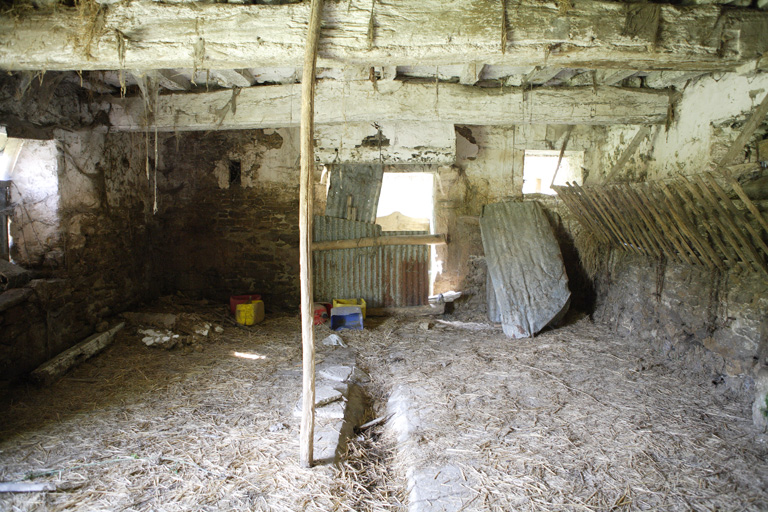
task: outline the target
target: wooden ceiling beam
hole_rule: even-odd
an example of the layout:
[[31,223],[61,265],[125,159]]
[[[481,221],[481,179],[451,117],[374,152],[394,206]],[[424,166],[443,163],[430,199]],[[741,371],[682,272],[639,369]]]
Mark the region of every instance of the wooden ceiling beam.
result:
[[[768,12],[710,5],[690,6],[658,5],[658,30],[631,30],[637,11],[630,3],[602,1],[576,2],[564,17],[555,3],[524,0],[507,12],[507,25],[514,28],[509,35],[504,53],[500,47],[501,3],[484,0],[432,0],[377,3],[373,15],[374,31],[370,31],[371,17],[370,0],[352,0],[327,5],[323,14],[323,36],[317,65],[324,67],[367,66],[447,65],[480,62],[492,65],[547,66],[564,68],[708,71],[728,71],[768,53]],[[53,12],[30,12],[0,18],[0,70],[227,69],[301,66],[310,3],[306,2],[278,5],[241,5],[221,3],[171,3],[139,0],[103,5],[95,19],[84,18],[73,8],[61,7]]]
[[[518,124],[577,124],[594,125],[617,124],[660,124],[666,121],[669,97],[666,92],[609,87],[555,88],[542,87],[532,90],[520,88],[480,88],[456,84],[408,83],[397,81],[371,81],[343,82],[330,80],[318,83],[316,93],[316,124],[335,124],[375,122],[440,122],[458,124],[507,125]],[[165,95],[159,95],[154,119],[160,131],[190,130],[276,128],[298,126],[299,114],[298,96],[301,84],[252,87],[240,90],[235,98],[231,90]],[[144,106],[140,97],[113,99],[110,112],[111,129],[121,131],[143,130]]]

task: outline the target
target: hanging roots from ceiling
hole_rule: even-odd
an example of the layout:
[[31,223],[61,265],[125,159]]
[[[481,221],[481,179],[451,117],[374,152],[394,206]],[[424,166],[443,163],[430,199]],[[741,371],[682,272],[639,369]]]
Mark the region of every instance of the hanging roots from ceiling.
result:
[[75,36],[75,47],[81,48],[85,56],[89,58],[93,57],[91,52],[93,41],[98,38],[104,33],[106,9],[95,0],[76,0],[75,4],[77,11],[77,17],[81,24],[79,29]]

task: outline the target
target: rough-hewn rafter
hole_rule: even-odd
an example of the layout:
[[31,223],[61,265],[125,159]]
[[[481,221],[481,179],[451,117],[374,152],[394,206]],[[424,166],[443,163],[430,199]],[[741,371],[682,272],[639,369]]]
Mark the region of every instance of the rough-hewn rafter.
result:
[[[428,0],[377,3],[373,19],[372,41],[369,37],[371,0],[352,0],[327,5],[323,17],[324,38],[320,50],[319,66],[358,65],[433,65],[479,62],[497,64],[629,69],[726,70],[768,51],[768,13],[712,6],[659,6],[659,30],[631,32],[634,25],[627,20],[638,12],[625,2],[576,1],[566,16],[560,14],[556,4],[525,0],[507,12],[509,32],[506,53],[501,52],[499,26],[501,3],[484,0]],[[284,5],[243,5],[219,3],[167,3],[139,0],[105,5],[95,19],[82,19],[73,9],[62,8],[50,14],[23,14],[17,19],[7,16],[0,19],[0,69],[35,70],[206,68],[211,69],[235,69],[268,66],[300,66],[309,6],[307,2]]]
[[[482,88],[452,84],[419,84],[396,81],[352,82],[325,81],[317,85],[315,122],[319,124],[399,121],[404,122],[440,121],[445,123],[495,125],[528,124],[660,124],[666,120],[669,96],[666,92],[612,87],[542,88],[527,90],[520,88]],[[160,96],[154,118],[159,130],[194,130],[267,128],[299,126],[299,84],[253,87],[241,90],[237,95],[228,90],[215,92],[175,94]],[[116,130],[143,130],[144,104],[141,98],[114,99],[109,119]]]

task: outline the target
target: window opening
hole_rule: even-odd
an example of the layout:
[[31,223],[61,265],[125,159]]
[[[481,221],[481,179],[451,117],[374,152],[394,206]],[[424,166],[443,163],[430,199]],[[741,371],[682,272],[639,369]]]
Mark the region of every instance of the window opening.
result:
[[229,182],[230,186],[241,186],[241,162],[238,160],[230,160],[229,165]]
[[554,186],[563,186],[570,182],[582,183],[582,170],[584,162],[584,151],[565,151],[558,170],[557,164],[560,152],[553,150],[526,150],[524,155],[523,174],[523,194],[531,194],[538,193],[550,195],[554,195],[555,191],[551,188],[554,179]]
[[[381,225],[384,232],[411,231],[434,233],[434,174],[427,172],[384,172],[383,176],[376,217],[376,224]],[[433,294],[436,276],[442,270],[442,263],[437,260],[437,254],[434,246],[430,246],[429,267],[429,295]]]
[[425,172],[384,172],[376,217],[376,223],[382,226],[382,231],[425,231],[432,232],[433,227],[434,193],[434,174]]
[[59,217],[58,149],[55,140],[35,140],[3,137],[4,133],[0,131],[0,257],[23,266],[33,268],[41,266],[47,261],[53,262],[54,254],[60,243]]

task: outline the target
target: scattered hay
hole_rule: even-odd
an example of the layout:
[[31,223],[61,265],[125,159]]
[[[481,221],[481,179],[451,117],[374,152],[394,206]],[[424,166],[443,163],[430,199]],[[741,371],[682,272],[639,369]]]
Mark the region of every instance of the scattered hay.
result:
[[610,255],[611,248],[607,245],[599,240],[590,232],[584,229],[577,231],[574,237],[574,243],[582,265],[590,279],[594,279],[599,274],[607,267]]
[[[202,352],[160,351],[145,347],[126,329],[105,352],[80,366],[56,385],[43,390],[20,388],[0,404],[0,481],[34,480],[56,483],[58,492],[0,495],[0,509],[111,510],[266,510],[381,511],[406,510],[405,479],[409,470],[454,465],[463,477],[460,484],[470,495],[463,510],[612,510],[681,509],[768,510],[768,439],[751,426],[749,401],[713,385],[711,377],[649,354],[646,346],[632,339],[616,340],[610,332],[585,320],[531,339],[510,341],[498,330],[465,330],[440,321],[425,332],[416,319],[367,319],[365,331],[343,331],[344,341],[360,353],[361,365],[371,372],[376,417],[382,416],[385,399],[397,385],[418,391],[418,403],[411,404],[421,420],[405,442],[397,444],[393,425],[372,426],[350,442],[348,457],[341,465],[304,469],[298,465],[299,424],[290,414],[301,393],[301,349],[299,323],[296,317],[277,317],[248,329],[227,324],[224,333],[211,335]],[[225,307],[175,299],[158,302],[155,311],[184,311],[214,324],[226,317]],[[259,354],[254,360],[235,357],[234,352]],[[320,340],[328,329],[322,326],[316,334]]]
[[[357,497],[347,495],[346,490],[366,487],[366,510],[398,510],[398,494],[386,480],[379,485],[371,480],[388,472],[381,457],[374,470],[366,469],[365,450],[373,442],[362,441],[352,445],[353,457],[344,470],[325,465],[306,470],[298,464],[299,424],[291,412],[301,393],[301,351],[299,324],[296,317],[277,317],[249,329],[225,324],[224,333],[211,333],[198,352],[181,349],[166,351],[145,347],[131,329],[123,331],[111,346],[48,389],[17,388],[0,403],[0,481],[52,481],[60,491],[47,493],[0,494],[0,509],[111,510],[234,510],[315,511],[356,510]],[[176,297],[157,303],[155,311],[184,312],[217,324],[227,315],[225,306],[212,307]],[[235,352],[264,356],[258,359],[235,357]],[[376,501],[393,499],[395,505]]]
[[694,372],[675,361],[663,360],[648,353],[647,346],[634,339],[617,340],[609,331],[586,320],[524,340],[510,340],[497,331],[461,332],[439,323],[430,331],[419,330],[417,321],[402,321],[398,326],[388,325],[389,340],[371,341],[364,358],[379,386],[386,391],[405,386],[419,397],[411,412],[418,419],[408,441],[398,449],[398,466],[412,469],[457,466],[465,479],[458,483],[470,492],[464,510],[768,510],[768,436],[761,435],[751,424],[749,399],[712,385],[712,375]]

